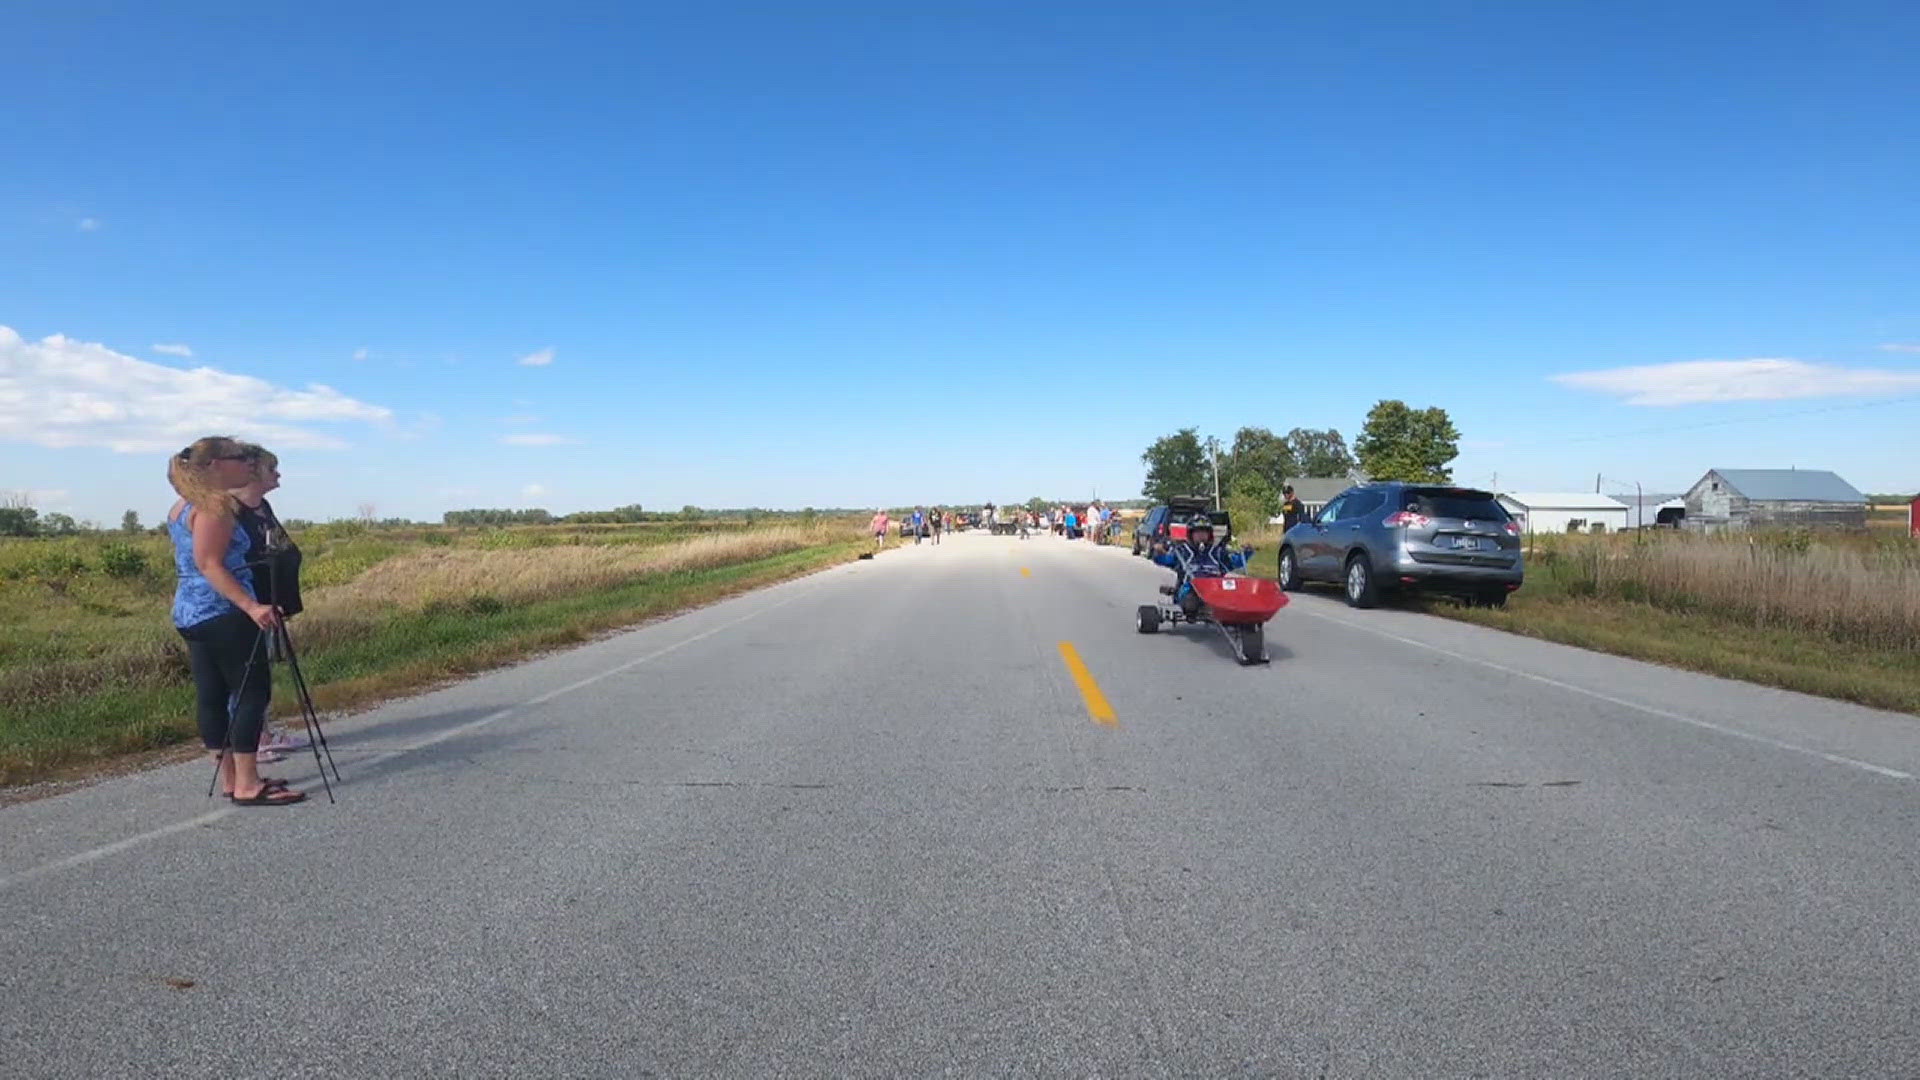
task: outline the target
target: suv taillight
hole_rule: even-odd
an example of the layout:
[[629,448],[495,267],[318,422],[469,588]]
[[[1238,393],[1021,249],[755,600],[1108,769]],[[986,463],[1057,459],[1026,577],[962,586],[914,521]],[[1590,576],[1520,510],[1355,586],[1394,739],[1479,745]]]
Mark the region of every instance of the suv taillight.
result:
[[1509,535],[1517,537],[1521,535],[1521,527],[1517,522],[1510,520],[1504,526],[1505,532]]
[[1384,524],[1390,526],[1404,526],[1419,529],[1423,529],[1431,526],[1432,520],[1426,516],[1409,511],[1401,511],[1390,515],[1384,519]]

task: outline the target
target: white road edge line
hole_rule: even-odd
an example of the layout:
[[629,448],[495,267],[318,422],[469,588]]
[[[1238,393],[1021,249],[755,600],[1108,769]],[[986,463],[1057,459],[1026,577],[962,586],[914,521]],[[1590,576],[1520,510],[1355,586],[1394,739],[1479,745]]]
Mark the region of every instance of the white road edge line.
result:
[[[437,732],[400,748],[362,759],[358,765],[366,766],[420,750],[499,721],[525,708],[538,706],[679,650],[794,602],[813,591],[808,589],[606,670],[463,724]],[[237,807],[227,806],[211,812],[57,859],[0,879],[0,891],[42,876],[87,864],[173,834],[213,823],[239,811]]]
[[1307,611],[1313,617],[1470,663],[1664,719],[1783,750],[1816,758],[1894,779],[1912,781],[1915,775],[1897,769],[1822,751],[1709,721],[1638,703],[1559,680],[1457,652],[1396,634],[1318,612]]

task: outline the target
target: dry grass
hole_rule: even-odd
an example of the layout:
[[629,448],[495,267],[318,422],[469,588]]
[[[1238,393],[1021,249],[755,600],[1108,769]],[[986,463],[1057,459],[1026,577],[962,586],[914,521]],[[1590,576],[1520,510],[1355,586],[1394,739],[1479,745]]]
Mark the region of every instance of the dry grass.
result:
[[846,528],[825,524],[813,526],[778,526],[743,532],[704,535],[651,546],[595,544],[506,547],[419,547],[377,563],[347,583],[313,593],[301,621],[302,640],[321,646],[357,634],[371,621],[385,620],[394,614],[462,610],[479,613],[556,596],[616,587],[642,577],[659,577],[740,564],[846,539]]
[[[314,530],[303,534],[307,610],[293,623],[309,678],[324,708],[357,705],[526,655],[845,559],[867,546],[859,522],[831,519],[808,524],[654,523],[589,530],[567,527],[520,527],[500,529]],[[172,558],[164,537],[0,541],[0,783],[15,783],[116,755],[176,744],[191,735],[186,652],[166,616],[173,588]]]
[[1546,583],[1564,595],[1629,601],[1682,613],[1702,613],[1753,628],[1792,630],[1876,650],[1920,650],[1920,547],[1899,537],[1819,536],[1802,532],[1718,538],[1662,531],[1607,537],[1537,537],[1528,565],[1529,590]]

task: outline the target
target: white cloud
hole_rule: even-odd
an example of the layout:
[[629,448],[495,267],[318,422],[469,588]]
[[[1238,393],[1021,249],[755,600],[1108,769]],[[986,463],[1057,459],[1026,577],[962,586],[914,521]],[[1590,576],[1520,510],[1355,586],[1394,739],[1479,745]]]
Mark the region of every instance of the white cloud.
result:
[[83,217],[76,222],[76,227],[79,231],[88,232],[97,231],[103,226],[99,219],[91,217]]
[[93,446],[128,453],[171,451],[207,434],[231,434],[253,439],[277,449],[344,447],[342,439],[313,425],[342,423],[389,424],[394,416],[388,408],[356,400],[320,383],[296,390],[253,377],[205,367],[176,368],[118,353],[100,344],[75,341],[58,334],[30,343],[12,329],[0,324],[0,441],[26,442],[54,448]]
[[1881,344],[1878,348],[1883,351],[1901,353],[1911,353],[1920,354],[1920,343],[1903,343],[1892,342]]
[[541,417],[529,414],[518,414],[502,418],[502,423],[510,425],[521,425],[532,424],[541,422]]
[[161,354],[184,358],[190,358],[194,355],[192,349],[184,344],[157,344],[151,346],[152,351]]
[[522,490],[523,497],[530,499],[539,498],[547,494],[547,489],[542,485],[536,483],[526,485]]
[[522,432],[509,434],[500,438],[502,443],[508,445],[533,447],[572,444],[578,440],[556,434],[546,433]]
[[369,357],[369,350],[363,346],[355,349],[351,356],[354,361],[366,361]]
[[555,358],[555,350],[549,347],[519,358],[518,362],[521,366],[540,367],[551,365]]
[[1882,396],[1920,390],[1920,371],[1844,367],[1782,358],[1759,358],[1738,360],[1699,360],[1564,374],[1552,377],[1562,385],[1622,397],[1628,405],[1665,406],[1718,402],[1786,400],[1838,396]]

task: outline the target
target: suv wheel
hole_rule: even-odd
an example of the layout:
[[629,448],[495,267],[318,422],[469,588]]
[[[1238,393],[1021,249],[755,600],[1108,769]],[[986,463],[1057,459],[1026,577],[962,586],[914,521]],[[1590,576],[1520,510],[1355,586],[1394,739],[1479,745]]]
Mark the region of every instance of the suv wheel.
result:
[[1289,592],[1298,591],[1300,584],[1295,554],[1289,546],[1280,551],[1278,567],[1278,583],[1281,589]]
[[1346,600],[1351,607],[1364,609],[1376,607],[1378,600],[1378,594],[1370,561],[1364,553],[1357,553],[1349,558],[1346,568],[1345,585]]

